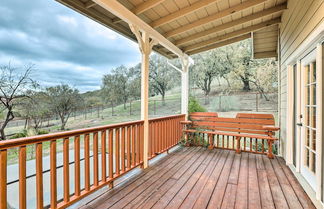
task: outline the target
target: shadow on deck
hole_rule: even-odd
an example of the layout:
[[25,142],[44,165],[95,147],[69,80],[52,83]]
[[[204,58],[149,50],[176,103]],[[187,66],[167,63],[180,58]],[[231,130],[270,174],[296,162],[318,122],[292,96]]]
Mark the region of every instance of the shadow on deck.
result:
[[287,166],[282,158],[269,159],[264,155],[260,155],[248,153],[236,154],[232,151],[217,149],[210,150],[200,147],[185,147],[176,150],[152,165],[147,169],[137,173],[126,181],[109,190],[105,190],[99,195],[87,202],[81,209],[128,208],[186,208],[259,208],[315,208],[311,201]]

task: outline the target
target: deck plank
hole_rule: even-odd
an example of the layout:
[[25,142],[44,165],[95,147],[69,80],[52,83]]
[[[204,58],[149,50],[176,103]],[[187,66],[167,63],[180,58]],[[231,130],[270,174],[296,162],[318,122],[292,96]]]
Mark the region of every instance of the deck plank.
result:
[[201,192],[205,186],[208,181],[208,180],[212,174],[212,173],[222,156],[224,152],[223,150],[218,150],[217,155],[216,154],[206,170],[205,171],[197,182],[194,187],[190,192],[183,202],[180,208],[185,209],[192,208],[194,205]]
[[[189,155],[187,156],[183,159],[179,161],[179,163],[169,169],[162,169],[155,175],[148,179],[136,188],[129,192],[125,194],[124,194],[123,198],[109,208],[121,209],[119,208],[124,208],[127,204],[132,203],[136,204],[136,201],[139,201],[141,197],[145,197],[151,191],[155,188],[154,182],[155,183],[160,180],[161,184],[162,184],[166,181],[167,181],[168,177],[174,175],[181,167],[183,171],[187,171],[185,170],[183,165],[190,164],[196,160],[196,158],[203,158],[204,155],[199,152],[199,149],[198,151],[193,153],[193,155]],[[135,201],[133,200],[136,199]]]
[[177,194],[173,198],[166,208],[170,209],[175,208],[179,208],[182,203],[187,196],[195,185],[203,173],[207,170],[210,165],[209,165],[213,160],[214,162],[214,158],[217,152],[212,151],[208,154],[211,156],[210,159],[206,159],[206,161],[202,163],[199,167],[186,183]]
[[289,208],[286,200],[285,195],[284,195],[279,182],[277,178],[271,163],[271,161],[267,156],[263,156],[263,161],[266,169],[268,180],[270,186],[271,192],[272,190],[272,195],[274,202],[276,208]]
[[299,201],[299,200],[289,182],[282,168],[278,162],[276,158],[273,160],[271,160],[271,162],[273,166],[275,172],[279,182],[280,182],[281,187],[290,208],[298,209],[302,209],[303,208]]
[[249,156],[249,162],[248,181],[248,208],[251,208],[256,209],[261,208],[260,190],[259,188],[257,171],[256,166],[256,155],[250,153]]
[[176,160],[172,156],[161,163],[161,168],[160,165],[153,166],[149,168],[143,172],[144,174],[142,175],[134,181],[131,180],[131,182],[124,185],[120,187],[117,187],[109,191],[105,194],[103,195],[95,201],[94,201],[89,204],[91,207],[100,209],[103,208],[107,208],[111,206],[117,202],[127,194],[129,193],[142,184],[152,177],[160,172],[164,169],[166,169],[170,168],[187,156],[190,156],[193,152],[197,152],[198,154],[198,149],[188,149],[190,150],[185,149],[185,151],[181,151],[173,156],[177,156]]
[[200,166],[205,160],[211,160],[211,155],[209,150],[205,150],[199,158],[195,163],[190,165],[189,169],[179,178],[176,184],[172,187],[171,188],[152,208],[155,209],[165,208],[173,198],[174,197],[193,174]]
[[259,155],[251,153],[245,153],[237,154],[233,151],[217,149],[211,150],[200,147],[184,147],[176,151],[171,153],[129,179],[124,183],[99,195],[94,199],[88,199],[86,204],[80,208],[94,208],[98,209],[111,208],[176,208],[188,209],[193,208],[222,208],[230,209],[234,208],[238,209],[257,208],[269,209],[280,208],[315,208],[311,201],[291,171],[286,165],[282,158],[269,159],[264,155]]
[[248,207],[248,153],[242,153],[240,168],[240,170],[238,182],[238,186],[236,196],[235,208],[238,209],[247,209]]
[[228,152],[227,150],[222,152],[221,158],[217,164],[212,174],[208,180],[205,186],[201,192],[193,207],[194,208],[206,208],[207,206],[213,191],[217,183],[222,171],[224,166],[225,166],[227,158],[229,154],[229,150]]
[[235,197],[237,190],[237,185],[235,184],[231,184],[229,183],[226,188],[226,190],[225,195],[223,199],[221,208],[224,209],[233,209],[235,206],[235,199],[236,195]]
[[285,174],[286,174],[287,178],[295,192],[300,202],[305,209],[315,209],[315,207],[312,203],[311,201],[302,187],[299,183],[297,179],[292,172],[286,165],[284,159],[279,157],[277,158],[282,167]]
[[234,160],[235,152],[230,152],[227,159],[226,163],[223,169],[219,179],[214,190],[209,202],[207,208],[220,208],[222,203],[222,202],[225,192],[228,180],[232,165]]
[[122,204],[121,203],[117,204],[114,208],[135,208],[139,205],[143,203],[146,199],[150,197],[154,191],[164,185],[164,183],[171,179],[177,180],[177,179],[173,177],[177,175],[182,175],[187,172],[190,167],[189,165],[190,165],[196,161],[198,160],[202,153],[198,152],[197,153],[182,160],[182,162],[178,165],[161,176],[152,184],[148,187],[144,185],[139,189],[136,189],[138,190],[132,192],[132,197],[136,197],[130,202],[129,203],[130,197],[125,195],[125,199],[126,200],[122,201],[127,203],[128,200],[128,205]]

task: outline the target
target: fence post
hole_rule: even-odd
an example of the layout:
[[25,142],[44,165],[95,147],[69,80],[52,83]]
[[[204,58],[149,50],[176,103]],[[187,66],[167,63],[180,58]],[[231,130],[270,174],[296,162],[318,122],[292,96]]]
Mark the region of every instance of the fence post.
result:
[[256,93],[256,111],[257,113],[259,108],[258,107],[258,93]]

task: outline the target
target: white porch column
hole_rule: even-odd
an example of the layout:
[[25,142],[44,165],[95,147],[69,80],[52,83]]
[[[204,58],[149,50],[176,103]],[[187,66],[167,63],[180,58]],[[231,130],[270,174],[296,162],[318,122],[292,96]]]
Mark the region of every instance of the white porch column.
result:
[[140,50],[142,55],[141,74],[141,120],[144,120],[144,125],[143,136],[144,140],[143,147],[144,145],[143,152],[143,168],[147,168],[148,166],[148,147],[149,127],[148,114],[149,84],[149,58],[151,51],[152,53],[152,48],[156,43],[152,38],[151,41],[149,36],[150,35],[145,32],[141,32],[138,27],[134,26],[135,25],[130,25],[131,30],[135,34],[138,41]]
[[190,65],[188,56],[183,56],[185,57],[181,57],[182,70],[181,75],[181,112],[182,114],[186,114],[186,119],[188,115],[188,111],[189,93],[189,65]]

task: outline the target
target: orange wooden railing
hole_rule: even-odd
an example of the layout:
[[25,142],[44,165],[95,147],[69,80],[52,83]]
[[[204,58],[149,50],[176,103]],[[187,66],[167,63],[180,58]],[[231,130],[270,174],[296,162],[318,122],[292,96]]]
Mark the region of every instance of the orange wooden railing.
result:
[[153,119],[149,120],[149,131],[150,129],[149,146],[148,153],[150,158],[154,157],[160,153],[164,152],[168,150],[172,147],[178,144],[180,139],[182,135],[182,126],[179,122],[185,120],[185,115],[173,115],[175,116],[170,116],[158,118]]
[[[124,174],[137,167],[143,164],[143,131],[144,121],[131,122],[77,130],[63,132],[31,137],[17,139],[0,142],[0,209],[7,208],[7,159],[8,149],[19,148],[18,164],[19,162],[19,208],[23,209],[27,207],[26,188],[26,148],[31,145],[35,146],[36,156],[36,185],[37,208],[44,208],[43,173],[43,159],[44,143],[50,143],[49,149],[50,157],[50,199],[50,208],[64,208],[106,185],[113,186],[113,181]],[[162,152],[166,151],[179,142],[181,135],[181,127],[179,122],[185,118],[185,115],[176,115],[166,117],[153,119],[149,120],[150,135],[149,140],[149,159]],[[58,200],[57,187],[57,163],[58,145],[62,146],[63,158],[63,199]],[[70,178],[70,164],[69,157],[70,153],[74,155],[74,177]],[[71,194],[70,181],[72,178],[74,182],[74,192]],[[84,170],[81,171],[80,161],[84,159]],[[84,158],[80,159],[80,151],[84,149]],[[84,172],[84,179],[81,178],[80,172]],[[84,187],[81,188],[81,179],[84,183]],[[90,160],[92,160],[92,165],[90,169]],[[101,177],[99,180],[99,172],[101,172]]]

